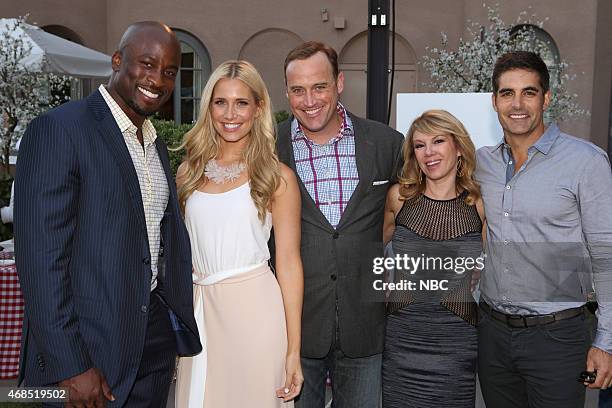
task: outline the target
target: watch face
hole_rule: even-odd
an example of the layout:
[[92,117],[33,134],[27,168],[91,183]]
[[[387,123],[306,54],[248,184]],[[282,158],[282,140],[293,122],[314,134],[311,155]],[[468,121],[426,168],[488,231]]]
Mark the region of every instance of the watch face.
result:
[[596,372],[592,372],[584,371],[580,374],[580,379],[579,377],[578,381],[584,383],[584,382],[593,384],[596,380]]

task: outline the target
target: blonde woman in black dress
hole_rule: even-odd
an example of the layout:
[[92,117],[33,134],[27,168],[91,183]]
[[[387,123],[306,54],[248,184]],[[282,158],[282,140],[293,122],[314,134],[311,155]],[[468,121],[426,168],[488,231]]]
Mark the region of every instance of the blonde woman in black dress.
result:
[[[412,123],[403,147],[404,161],[400,182],[389,190],[386,203],[384,229],[385,242],[390,241],[394,255],[422,258],[422,266],[412,274],[396,269],[394,279],[397,283],[406,278],[415,282],[415,288],[419,288],[420,280],[442,282],[446,290],[395,290],[389,296],[386,339],[383,357],[383,407],[421,408],[432,407],[473,408],[475,403],[475,381],[477,362],[477,307],[470,290],[471,272],[481,254],[483,210],[479,188],[472,178],[475,166],[475,148],[462,123],[449,113],[441,110],[431,110],[425,112]],[[423,267],[427,257],[429,266]],[[436,258],[446,261],[444,266]],[[465,263],[469,257],[474,263]]]

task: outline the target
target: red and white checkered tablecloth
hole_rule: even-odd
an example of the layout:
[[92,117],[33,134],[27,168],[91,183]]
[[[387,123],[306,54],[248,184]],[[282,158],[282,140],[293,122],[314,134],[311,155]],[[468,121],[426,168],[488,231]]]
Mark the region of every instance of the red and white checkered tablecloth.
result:
[[[7,265],[0,265],[0,380],[11,379],[17,378],[19,369],[19,360],[22,326],[24,303],[20,288],[15,263]],[[13,253],[0,252],[0,259],[8,259],[12,258]]]

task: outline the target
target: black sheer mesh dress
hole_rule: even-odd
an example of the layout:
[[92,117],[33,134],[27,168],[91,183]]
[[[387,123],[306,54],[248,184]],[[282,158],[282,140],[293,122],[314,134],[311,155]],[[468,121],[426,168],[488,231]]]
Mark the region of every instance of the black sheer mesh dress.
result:
[[[481,234],[482,224],[475,206],[465,204],[466,192],[454,199],[442,201],[420,196],[406,201],[396,218],[396,227],[392,240],[391,247],[395,256],[421,258],[419,268],[410,270],[396,269],[391,280],[397,283],[413,282],[412,289],[394,290],[389,292],[387,328],[383,361],[383,408],[408,407],[423,408],[432,407],[473,408],[475,404],[475,381],[477,362],[477,307],[470,290],[471,267],[476,266],[465,259],[477,260],[481,253],[482,245]],[[434,290],[428,285],[421,286],[420,281],[443,283],[444,290]]]

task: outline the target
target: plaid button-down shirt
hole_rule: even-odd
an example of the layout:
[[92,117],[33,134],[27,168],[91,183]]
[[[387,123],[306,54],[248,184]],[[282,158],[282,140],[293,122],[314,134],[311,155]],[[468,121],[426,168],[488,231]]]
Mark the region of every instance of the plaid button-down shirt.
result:
[[338,225],[346,207],[359,181],[355,157],[355,143],[353,125],[351,120],[342,104],[338,103],[337,111],[342,123],[337,136],[322,145],[316,144],[305,135],[298,121],[294,118],[291,126],[292,142],[297,173],[318,208],[335,229]]
[[141,145],[137,138],[137,128],[115,101],[102,84],[99,89],[111,112],[123,136],[137,174],[143,203],[150,253],[150,263],[152,274],[151,291],[157,286],[158,260],[160,248],[160,224],[169,199],[169,189],[166,177],[156,148],[155,141],[157,137],[155,129],[148,119],[143,122],[142,130],[144,146]]

